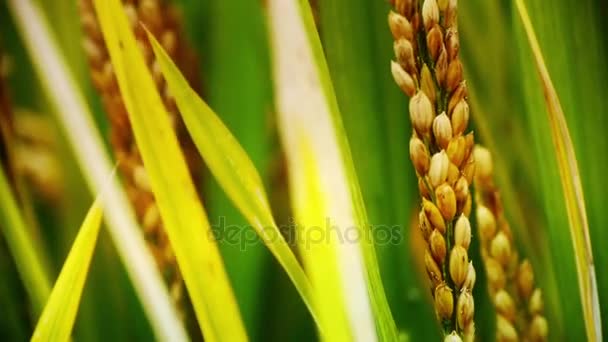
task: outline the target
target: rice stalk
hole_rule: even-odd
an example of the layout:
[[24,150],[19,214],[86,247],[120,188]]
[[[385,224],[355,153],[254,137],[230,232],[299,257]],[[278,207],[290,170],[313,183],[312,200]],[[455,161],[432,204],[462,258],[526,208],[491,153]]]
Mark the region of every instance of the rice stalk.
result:
[[475,282],[475,270],[467,255],[471,239],[471,226],[468,218],[471,210],[471,195],[469,189],[475,170],[475,161],[473,153],[474,137],[472,133],[466,133],[469,117],[466,83],[463,79],[463,66],[458,56],[459,44],[456,0],[426,0],[422,2],[411,0],[391,0],[396,12],[390,12],[388,18],[389,27],[394,38],[394,49],[397,61],[391,61],[391,69],[395,82],[410,99],[409,109],[413,132],[410,142],[410,156],[417,174],[422,202],[422,209],[419,215],[419,224],[427,244],[425,252],[425,265],[430,280],[436,315],[442,326],[446,341],[473,340],[475,333],[473,318],[474,314],[474,302],[471,290]]
[[481,245],[481,254],[486,268],[488,283],[488,290],[493,301],[497,316],[497,324],[496,337],[497,341],[547,341],[548,333],[548,323],[543,313],[544,309],[541,289],[535,287],[533,270],[530,262],[526,259],[519,261],[519,254],[515,245],[512,231],[506,218],[499,190],[493,179],[493,172],[494,168],[490,151],[479,145],[474,148],[475,159],[477,164],[475,177],[476,195],[476,214]]
[[[184,291],[183,281],[177,265],[176,259],[163,225],[136,142],[104,39],[91,0],[81,0],[79,4],[81,22],[84,33],[83,47],[89,62],[91,78],[94,86],[101,96],[111,127],[110,140],[120,171],[123,176],[127,193],[134,206],[137,217],[144,231],[145,237],[158,265],[168,284],[172,298],[178,308],[183,309]],[[123,0],[124,9],[146,60],[147,65],[151,71],[164,104],[169,114],[187,160],[190,171],[195,179],[199,176],[201,164],[198,155],[181,119],[174,101],[168,89],[147,37],[144,27],[155,35],[169,54],[178,64],[191,83],[196,84],[196,72],[193,53],[188,49],[181,31],[180,18],[175,8],[162,0]]]

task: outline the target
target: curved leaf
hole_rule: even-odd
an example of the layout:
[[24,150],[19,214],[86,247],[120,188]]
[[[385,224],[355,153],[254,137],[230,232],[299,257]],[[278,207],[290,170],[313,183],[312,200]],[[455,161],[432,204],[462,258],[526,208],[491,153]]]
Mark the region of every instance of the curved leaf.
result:
[[302,268],[275,223],[261,179],[249,157],[227,128],[208,105],[204,102],[188,84],[187,80],[182,76],[179,70],[154,37],[148,33],[152,45],[162,71],[168,83],[171,94],[175,97],[178,107],[186,125],[201,155],[209,168],[224,190],[257,232],[292,280],[314,318],[317,316],[312,303],[312,292],[310,283]]
[[318,16],[317,20],[324,51],[344,125],[369,221],[377,236],[383,233],[383,241],[377,240],[375,245],[386,296],[398,328],[407,332],[412,340],[439,340],[439,332],[434,313],[427,296],[426,275],[414,271],[413,253],[403,247],[410,244],[412,231],[407,224],[419,197],[414,170],[410,166],[409,154],[405,153],[411,129],[406,107],[406,100],[386,68],[386,62],[393,57],[393,38],[386,23],[391,4],[387,1],[349,0],[333,0],[329,1],[318,1]]
[[[342,290],[344,306],[343,311],[346,316],[350,332],[355,339],[368,340],[396,340],[398,334],[385,295],[380,277],[373,243],[370,238],[368,222],[352,159],[333,90],[327,66],[308,2],[301,0],[283,1],[269,1],[269,14],[274,47],[275,81],[281,133],[287,152],[291,185],[293,190],[292,205],[305,231],[314,228],[305,225],[314,218],[305,218],[307,204],[297,199],[314,197],[306,192],[313,190],[301,186],[309,176],[318,178],[325,204],[325,216],[331,226],[336,228],[343,239],[349,233],[360,238],[331,240],[335,253],[335,259],[326,261],[337,263],[338,275],[325,275]],[[301,174],[307,162],[300,142],[304,140],[310,142],[310,150],[319,166],[309,174]],[[329,285],[313,283],[316,299],[331,297],[320,292],[331,289]],[[330,324],[325,325],[327,336],[334,336],[328,329],[339,329],[336,334],[344,330]],[[307,253],[307,246],[299,242],[303,254]],[[311,274],[317,270],[306,270]]]
[[194,308],[205,338],[209,340],[246,341],[247,337],[234,296],[228,280],[218,248],[203,208],[196,191],[170,120],[144,59],[139,49],[119,0],[106,1],[96,0],[94,3],[135,136],[165,228],[174,251]]
[[98,198],[93,204],[86,216],[84,221],[70,251],[40,318],[31,339],[33,341],[68,341],[73,327],[91,261],[99,233],[102,216],[102,209]]
[[558,164],[563,193],[568,216],[569,225],[578,273],[579,288],[587,334],[587,338],[591,341],[602,341],[602,335],[598,291],[587,217],[584,196],[574,149],[562,107],[545,63],[543,55],[523,0],[516,0],[516,5],[535,60],[536,66],[541,82],[546,103],[551,136],[555,151],[555,156]]

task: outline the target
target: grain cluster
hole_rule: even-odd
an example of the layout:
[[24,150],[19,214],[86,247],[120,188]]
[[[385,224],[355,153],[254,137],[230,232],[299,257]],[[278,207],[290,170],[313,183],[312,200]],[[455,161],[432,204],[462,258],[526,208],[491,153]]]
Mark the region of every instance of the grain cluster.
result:
[[395,60],[391,62],[391,71],[396,83],[405,94],[410,97],[409,114],[413,130],[409,145],[410,157],[417,174],[422,204],[419,219],[419,224],[427,244],[425,255],[425,265],[430,280],[436,315],[443,328],[446,341],[474,340],[474,303],[472,292],[476,276],[475,269],[469,259],[468,252],[471,241],[471,225],[469,219],[472,201],[469,188],[475,173],[474,138],[473,133],[467,133],[469,114],[466,83],[463,78],[463,70],[459,55],[459,42],[456,0],[391,0],[394,10],[389,13],[388,21],[394,40]]

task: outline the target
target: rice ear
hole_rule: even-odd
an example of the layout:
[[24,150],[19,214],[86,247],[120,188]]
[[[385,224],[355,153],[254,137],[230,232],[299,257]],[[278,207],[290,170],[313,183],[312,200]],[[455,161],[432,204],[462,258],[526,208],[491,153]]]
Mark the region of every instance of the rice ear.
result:
[[[410,97],[409,113],[414,133],[410,141],[410,154],[418,179],[423,208],[419,215],[420,225],[427,244],[426,248],[425,263],[431,283],[435,307],[447,341],[474,339],[473,298],[470,292],[474,284],[475,272],[472,263],[468,262],[468,250],[471,239],[471,230],[468,218],[470,211],[470,187],[475,169],[475,162],[471,152],[473,142],[472,135],[465,136],[469,118],[469,113],[462,67],[458,54],[460,44],[455,20],[456,1],[436,0],[402,0],[393,2],[394,10],[390,12],[388,22],[395,41],[396,62],[392,62],[392,70],[395,81],[404,94]],[[452,294],[450,300],[446,299],[447,293]]]

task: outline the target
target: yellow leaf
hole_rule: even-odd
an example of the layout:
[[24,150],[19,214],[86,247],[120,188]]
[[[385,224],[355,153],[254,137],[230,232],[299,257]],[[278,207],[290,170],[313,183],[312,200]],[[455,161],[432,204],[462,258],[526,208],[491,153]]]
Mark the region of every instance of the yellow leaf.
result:
[[93,204],[86,216],[48,300],[31,339],[33,341],[65,341],[69,340],[74,323],[93,254],[96,244],[101,224],[102,214],[102,209],[98,199]]
[[227,277],[220,254],[206,215],[199,199],[168,115],[138,46],[121,4],[118,0],[94,0],[96,10],[134,133],[168,237],[173,248],[197,317],[206,340],[213,341],[246,341],[247,337],[236,301]]
[[172,95],[175,99],[186,126],[193,140],[206,164],[220,185],[258,234],[289,276],[315,319],[317,315],[312,303],[312,292],[310,283],[304,271],[276,225],[270,207],[261,179],[254,165],[238,142],[228,129],[214,112],[196,93],[190,86],[179,70],[152,34],[148,33],[157,59]]
[[[334,259],[324,261],[335,263],[337,274],[314,278],[313,273],[324,271],[310,268],[327,267],[316,263],[308,263],[307,271],[311,276],[316,300],[341,296],[343,300],[332,305],[343,305],[340,310],[332,309],[345,315],[345,319],[337,318],[338,324],[334,325],[323,320],[326,336],[346,338],[352,337],[357,340],[396,340],[398,336],[397,329],[391,314],[380,277],[373,243],[352,159],[326,62],[308,2],[304,0],[271,0],[268,5],[272,43],[276,95],[280,132],[286,151],[294,211],[305,231],[309,228],[305,226],[319,218],[308,209],[312,205],[298,199],[303,198],[318,200],[320,195],[325,206],[319,208],[327,221],[336,230],[341,240],[333,239],[331,243],[334,253],[325,253]],[[310,154],[318,167],[308,170],[309,159],[302,146],[302,141],[308,142]],[[315,190],[301,185],[319,183],[320,194],[312,194]],[[301,250],[308,247],[299,240]],[[348,325],[346,329],[339,325],[343,322]],[[338,291],[330,294],[323,291]],[[323,279],[323,283],[318,284],[319,279]]]
[[[93,193],[104,192],[106,213],[108,231],[118,254],[124,265],[156,337],[161,340],[185,340],[187,335],[184,325],[180,320],[158,269],[141,233],[125,193],[116,180],[108,184],[106,178],[112,169],[112,163],[106,152],[102,136],[96,127],[83,93],[70,71],[70,66],[61,52],[53,31],[39,7],[41,3],[35,0],[10,0],[6,2],[14,18],[23,42],[31,59],[32,65],[36,73],[57,121],[61,127],[78,163],[89,189]],[[40,306],[41,311],[44,302]]]

